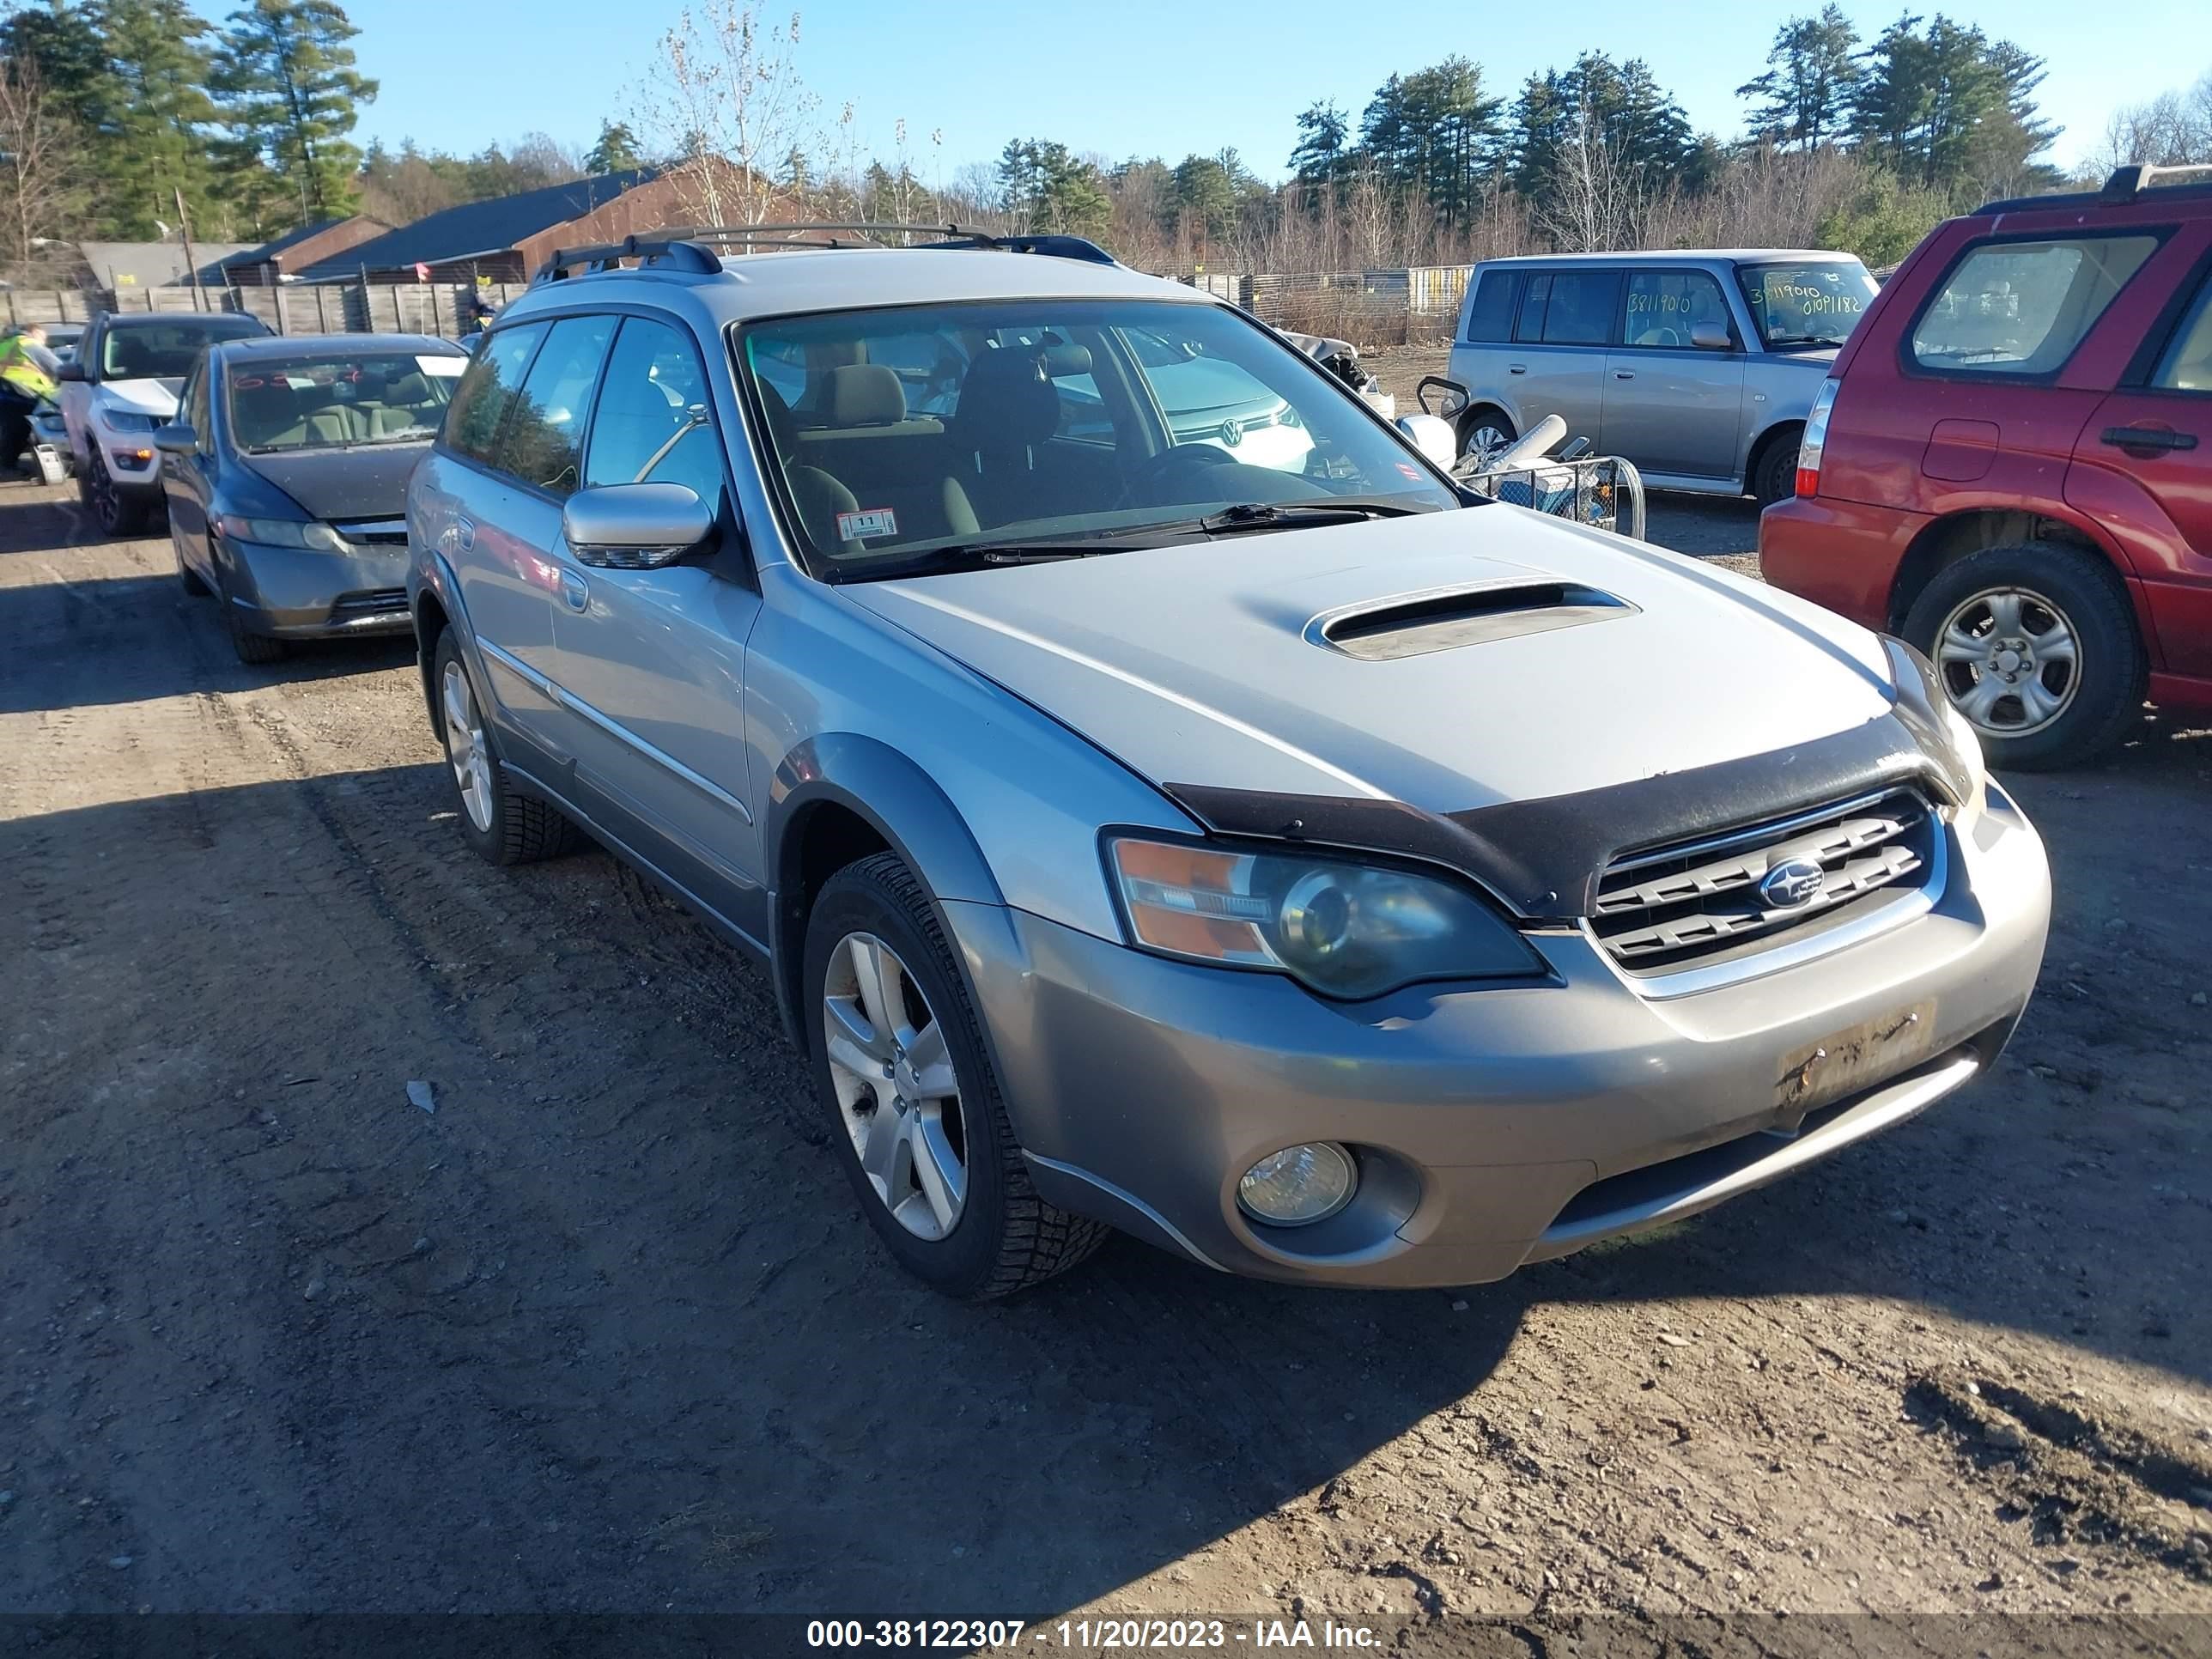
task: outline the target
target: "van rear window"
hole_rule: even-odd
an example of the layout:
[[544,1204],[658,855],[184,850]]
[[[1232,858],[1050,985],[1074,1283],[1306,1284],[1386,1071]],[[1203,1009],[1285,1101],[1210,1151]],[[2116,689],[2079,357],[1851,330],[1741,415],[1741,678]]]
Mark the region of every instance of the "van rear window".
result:
[[1918,367],[1946,374],[2048,374],[2060,368],[2157,246],[2157,237],[2143,234],[2070,237],[1986,243],[1971,248],[1950,271],[1914,325],[1909,349]]
[[1469,306],[1464,337],[1474,343],[1506,342],[1511,336],[1513,272],[1500,268],[1483,274]]

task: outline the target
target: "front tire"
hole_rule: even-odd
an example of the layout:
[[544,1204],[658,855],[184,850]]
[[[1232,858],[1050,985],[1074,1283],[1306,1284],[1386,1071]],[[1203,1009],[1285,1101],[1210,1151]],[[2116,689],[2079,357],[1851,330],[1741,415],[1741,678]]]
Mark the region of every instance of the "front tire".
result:
[[185,557],[181,541],[173,524],[170,533],[173,553],[177,562],[179,580],[183,591],[187,597],[205,597],[210,591],[205,580],[191,569]]
[[975,1017],[927,891],[898,857],[883,853],[845,867],[826,882],[808,919],[804,970],[811,1066],[817,1095],[833,1121],[836,1152],[870,1223],[899,1265],[936,1291],[963,1300],[986,1300],[1040,1281],[1082,1261],[1108,1235],[1104,1224],[1059,1211],[1037,1196],[1029,1180]]
[[436,723],[454,782],[461,830],[470,847],[489,863],[503,866],[540,861],[570,851],[578,836],[572,822],[550,804],[511,785],[489,742],[488,721],[451,628],[441,632],[433,659],[433,685],[436,692]]
[[2123,588],[2106,562],[2089,551],[2062,543],[2041,542],[1977,552],[1942,569],[1912,604],[1902,631],[1935,665],[1950,700],[1978,732],[1990,764],[2001,769],[2051,769],[2081,764],[2118,744],[2139,717],[2148,670],[2147,656]]
[[132,538],[143,531],[151,515],[148,502],[125,492],[115,481],[104,457],[95,453],[91,463],[86,494],[96,522],[110,538]]

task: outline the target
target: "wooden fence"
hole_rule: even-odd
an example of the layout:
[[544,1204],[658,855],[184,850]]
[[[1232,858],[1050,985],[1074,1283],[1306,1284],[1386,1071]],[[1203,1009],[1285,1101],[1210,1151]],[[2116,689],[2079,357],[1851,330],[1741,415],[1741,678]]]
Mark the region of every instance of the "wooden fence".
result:
[[455,337],[473,331],[472,302],[481,294],[498,308],[525,290],[524,284],[380,284],[354,282],[240,288],[122,287],[113,289],[0,289],[0,314],[8,326],[86,322],[105,313],[137,313],[214,312],[252,314],[278,333],[411,332]]

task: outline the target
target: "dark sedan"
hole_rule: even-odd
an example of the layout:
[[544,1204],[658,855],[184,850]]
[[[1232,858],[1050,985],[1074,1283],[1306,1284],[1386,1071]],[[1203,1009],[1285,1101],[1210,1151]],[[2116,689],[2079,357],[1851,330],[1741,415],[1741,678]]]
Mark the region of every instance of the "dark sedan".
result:
[[407,560],[404,505],[407,478],[437,434],[451,392],[468,358],[450,342],[416,335],[258,337],[211,344],[185,383],[176,422],[156,433],[173,543],[186,592],[217,595],[237,655],[252,664],[280,658],[289,641],[406,630],[410,625],[404,586]]

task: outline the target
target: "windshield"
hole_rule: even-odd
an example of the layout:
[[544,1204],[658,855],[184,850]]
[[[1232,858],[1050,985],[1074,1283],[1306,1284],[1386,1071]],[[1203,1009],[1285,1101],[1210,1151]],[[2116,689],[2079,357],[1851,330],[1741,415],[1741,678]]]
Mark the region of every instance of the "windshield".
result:
[[254,319],[243,316],[228,319],[114,325],[106,329],[100,348],[100,376],[104,380],[137,379],[181,379],[190,372],[197,356],[212,342],[259,335],[266,332]]
[[225,377],[234,441],[240,450],[259,453],[374,443],[427,442],[436,436],[456,380],[469,361],[460,355],[386,352],[234,363]]
[[754,324],[742,333],[739,355],[763,404],[797,537],[821,573],[839,579],[953,568],[995,550],[1087,552],[1458,505],[1456,494],[1313,363],[1232,312],[1210,305],[1142,300],[982,302],[822,314]]
[[1776,264],[1740,268],[1739,280],[1763,341],[1769,348],[1838,346],[1846,339],[1876,292],[1876,285],[1863,264],[1855,260]]

